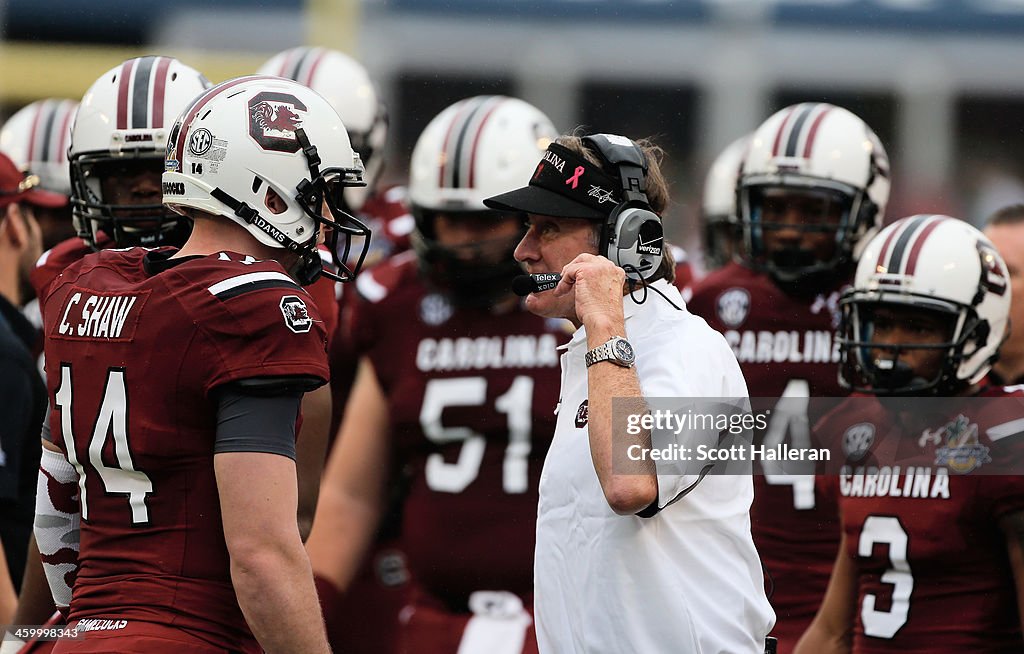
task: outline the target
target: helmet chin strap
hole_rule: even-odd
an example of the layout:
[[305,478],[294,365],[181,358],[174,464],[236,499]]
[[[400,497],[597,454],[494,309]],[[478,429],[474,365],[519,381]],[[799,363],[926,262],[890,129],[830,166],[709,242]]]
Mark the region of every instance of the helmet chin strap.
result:
[[230,208],[235,215],[268,234],[272,238],[282,244],[285,249],[299,255],[299,260],[289,270],[293,277],[303,286],[311,284],[324,272],[319,256],[315,249],[299,243],[289,237],[279,230],[246,203],[236,199],[222,189],[218,187],[211,190],[210,195]]
[[306,245],[301,244],[288,236],[273,225],[257,211],[244,202],[238,200],[218,187],[211,190],[210,195],[230,208],[236,216],[244,220],[247,224],[255,226],[280,244],[283,248],[293,252],[300,253],[304,250],[309,249]]

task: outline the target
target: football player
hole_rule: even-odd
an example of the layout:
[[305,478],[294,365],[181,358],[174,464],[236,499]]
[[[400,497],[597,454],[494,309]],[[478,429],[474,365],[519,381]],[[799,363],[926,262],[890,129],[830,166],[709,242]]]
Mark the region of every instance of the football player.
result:
[[87,90],[72,124],[69,157],[73,220],[78,236],[60,242],[41,257],[31,277],[38,297],[44,297],[48,286],[69,264],[96,250],[111,247],[182,245],[190,228],[188,220],[162,207],[160,181],[167,135],[174,120],[194,98],[211,85],[198,71],[171,57],[148,56],[128,60],[104,73]]
[[[40,257],[29,276],[41,312],[45,314],[45,298],[51,284],[66,267],[98,249],[141,245],[182,245],[190,227],[188,220],[163,208],[160,183],[168,134],[176,117],[210,84],[203,75],[172,57],[150,56],[127,60],[101,75],[88,89],[72,121],[68,159],[63,160],[63,179],[69,180],[73,223],[78,235],[59,242]],[[66,612],[74,570],[75,550],[60,540],[37,544],[33,539],[29,546],[29,560],[15,619],[21,624],[41,624],[53,614],[55,605]],[[38,559],[63,567],[64,575],[51,576],[48,590]],[[54,155],[42,169],[54,179],[61,178],[60,163]],[[50,135],[51,144],[35,157],[51,152],[60,132]],[[52,123],[68,115],[51,110]]]
[[[71,100],[61,99],[45,99],[28,104],[11,116],[0,131],[0,150],[7,154],[21,170],[36,175],[39,179],[39,188],[68,197],[71,193],[67,155],[71,127],[78,103]],[[75,236],[71,215],[70,202],[63,207],[48,209],[38,209],[36,217],[42,229],[44,251],[53,247],[61,241]]]
[[[1019,475],[1021,418],[1024,397],[1019,388],[990,387],[986,376],[1005,337],[1011,296],[1007,267],[988,239],[966,222],[943,215],[917,215],[894,222],[864,249],[853,286],[841,299],[841,382],[862,396],[849,397],[814,428],[825,439],[840,439],[847,461],[839,475],[819,478],[823,489],[837,493],[841,522],[840,545],[823,605],[795,651],[802,653],[851,652],[1006,652],[1022,650],[1021,607],[1024,593],[1024,478]],[[1008,461],[1017,467],[1010,476],[992,474]]]
[[[816,102],[789,106],[770,117],[753,132],[737,184],[739,223],[742,232],[741,261],[730,263],[703,278],[688,306],[726,336],[740,363],[754,405],[771,398],[785,398],[770,408],[772,419],[763,437],[765,444],[806,446],[810,437],[806,398],[845,395],[837,382],[838,349],[835,345],[840,291],[849,283],[859,252],[881,224],[889,193],[889,167],[886,153],[872,130],[859,117],[840,107]],[[778,618],[774,632],[780,653],[788,653],[813,617],[825,588],[839,538],[835,507],[816,496],[813,475],[799,475],[768,464],[755,478],[755,499],[751,509],[752,531],[770,580],[771,600]]]
[[[339,207],[343,187],[361,183],[361,169],[337,113],[323,98],[300,84],[279,78],[247,77],[226,81],[197,97],[168,130],[162,189],[165,204],[195,224],[183,248],[107,249],[71,265],[51,284],[44,305],[48,389],[53,400],[42,479],[73,480],[72,496],[49,493],[52,519],[41,524],[50,529],[64,519],[81,527],[79,567],[70,605],[69,626],[84,634],[84,640],[60,640],[53,652],[329,652],[315,593],[309,566],[295,518],[297,507],[295,436],[302,394],[327,382],[326,332],[304,288],[324,273],[317,243],[326,238],[333,251],[346,252],[350,236],[369,237],[365,227]],[[106,224],[118,235],[167,234],[174,230],[155,209],[136,221],[90,219],[93,239]],[[356,273],[339,264],[341,281]]]
[[353,350],[361,355],[358,373],[326,471],[315,523],[308,547],[329,620],[331,600],[348,589],[396,485],[401,488],[401,545],[407,558],[412,587],[399,629],[399,651],[450,653],[535,652],[537,647],[530,617],[538,479],[553,430],[559,380],[557,345],[568,338],[561,324],[529,314],[511,292],[511,280],[522,272],[511,255],[525,228],[522,216],[487,210],[482,199],[520,186],[557,132],[540,110],[516,98],[479,95],[456,103],[437,115],[419,136],[411,161],[410,196],[416,218],[415,250],[391,258],[360,276],[352,323]]

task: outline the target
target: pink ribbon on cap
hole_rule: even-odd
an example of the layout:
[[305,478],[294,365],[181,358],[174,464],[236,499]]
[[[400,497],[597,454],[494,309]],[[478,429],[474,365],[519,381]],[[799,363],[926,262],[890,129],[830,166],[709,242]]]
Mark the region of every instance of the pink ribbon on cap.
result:
[[581,176],[585,171],[585,168],[582,166],[576,166],[573,176],[566,180],[565,184],[567,185],[571,184],[573,189],[576,189],[578,185],[578,181]]

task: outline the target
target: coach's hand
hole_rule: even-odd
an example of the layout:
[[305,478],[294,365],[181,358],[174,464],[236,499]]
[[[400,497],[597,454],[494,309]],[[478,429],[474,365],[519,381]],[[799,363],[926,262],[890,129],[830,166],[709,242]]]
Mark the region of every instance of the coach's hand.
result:
[[611,329],[621,329],[624,324],[623,304],[622,300],[625,280],[625,272],[605,257],[587,253],[582,253],[565,266],[561,272],[562,278],[552,293],[559,296],[574,292],[576,314],[589,332],[599,326],[606,326]]

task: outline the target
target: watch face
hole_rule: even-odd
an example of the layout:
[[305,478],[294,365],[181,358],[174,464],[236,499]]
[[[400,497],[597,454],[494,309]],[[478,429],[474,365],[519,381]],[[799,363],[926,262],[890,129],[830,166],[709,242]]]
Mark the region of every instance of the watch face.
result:
[[621,360],[628,362],[632,362],[635,356],[633,348],[627,340],[617,340],[614,345],[616,356]]

